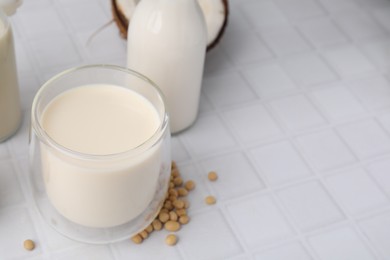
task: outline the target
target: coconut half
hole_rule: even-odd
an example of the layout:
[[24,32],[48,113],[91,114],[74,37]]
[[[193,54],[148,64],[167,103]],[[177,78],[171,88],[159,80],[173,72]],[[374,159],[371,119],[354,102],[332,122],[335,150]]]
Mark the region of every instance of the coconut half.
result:
[[[227,24],[228,18],[228,0],[197,0],[203,12],[206,22],[208,35],[207,50],[208,51],[217,45],[223,34]],[[111,0],[112,4],[112,11],[114,19],[120,31],[121,36],[126,39],[127,37],[127,29],[132,16],[134,10],[139,0]]]

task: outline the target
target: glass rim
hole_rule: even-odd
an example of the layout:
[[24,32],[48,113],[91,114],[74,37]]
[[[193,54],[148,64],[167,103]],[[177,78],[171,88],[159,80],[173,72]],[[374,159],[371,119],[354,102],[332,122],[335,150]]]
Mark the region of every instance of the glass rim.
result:
[[[48,146],[55,149],[61,153],[64,153],[74,158],[88,160],[109,160],[136,155],[151,148],[162,139],[169,125],[168,120],[169,116],[168,116],[165,98],[163,93],[154,82],[147,77],[140,73],[130,69],[116,65],[102,64],[96,64],[92,65],[87,65],[70,68],[59,73],[49,79],[40,87],[33,100],[31,112],[31,126],[30,131],[34,131],[39,140]],[[93,154],[80,152],[66,147],[58,143],[48,134],[42,126],[40,118],[39,118],[37,109],[44,95],[53,83],[64,76],[77,71],[84,70],[93,69],[96,68],[118,71],[129,74],[138,78],[148,83],[148,86],[152,88],[156,93],[163,106],[162,117],[158,127],[150,137],[137,146],[118,153],[104,154]]]

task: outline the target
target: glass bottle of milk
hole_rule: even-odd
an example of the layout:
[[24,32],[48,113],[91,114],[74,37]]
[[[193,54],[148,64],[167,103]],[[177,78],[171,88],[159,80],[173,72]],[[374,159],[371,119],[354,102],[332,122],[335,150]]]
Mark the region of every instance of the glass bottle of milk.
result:
[[170,115],[171,133],[176,133],[187,128],[192,125],[197,117],[207,40],[207,31],[204,17],[197,0],[141,0],[137,6],[131,19],[128,30],[128,67],[147,76],[160,87],[165,96]]
[[19,92],[17,76],[15,56],[13,37],[11,25],[8,20],[6,14],[11,14],[15,12],[16,8],[19,4],[19,1],[9,0],[0,0],[0,142],[1,142],[8,138],[18,129],[21,119],[21,110]]

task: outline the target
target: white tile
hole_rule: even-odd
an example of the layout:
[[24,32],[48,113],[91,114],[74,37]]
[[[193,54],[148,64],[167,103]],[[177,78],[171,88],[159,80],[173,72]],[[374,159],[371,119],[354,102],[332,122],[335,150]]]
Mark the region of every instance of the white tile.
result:
[[361,240],[358,236],[355,230],[348,226],[344,227],[313,236],[309,238],[309,243],[320,258],[321,259],[344,260],[348,259],[359,260],[372,260],[376,259],[367,247]]
[[10,157],[9,153],[6,143],[7,142],[2,142],[4,143],[0,143],[0,160],[10,159],[8,158]]
[[50,251],[52,252],[65,250],[69,248],[74,248],[79,247],[84,245],[83,243],[77,242],[66,237],[61,234],[55,230],[46,222],[39,216],[36,217],[35,220],[39,219],[39,222],[35,222],[40,224],[39,227],[39,231],[46,239],[45,247]]
[[[368,10],[372,10],[374,11],[380,9],[388,9],[389,5],[387,0],[358,0],[357,2],[363,6],[361,7],[368,9]],[[390,11],[389,9],[388,13]]]
[[185,255],[185,259],[192,259],[196,260],[201,259],[224,259],[230,256],[241,253],[242,251],[231,229],[219,211],[211,211],[206,213],[198,214],[193,216],[189,225],[182,228],[179,235],[183,238],[178,245]]
[[[29,44],[33,52],[34,58],[42,70],[50,68],[54,66],[74,66],[78,65],[81,61],[80,55],[78,53],[71,39],[68,36],[60,34],[62,35],[58,35],[50,37],[46,37],[41,39],[30,41]],[[61,54],[61,59],[57,59],[60,52]]]
[[[257,190],[264,189],[264,185],[255,171],[250,164],[247,158],[242,153],[234,153],[201,161],[204,179],[209,171],[216,171],[219,177],[217,181],[211,185],[213,190],[217,191],[218,198],[225,199],[229,199],[241,196]],[[236,184],[240,182],[240,186]]]
[[272,54],[263,42],[251,31],[245,30],[235,31],[227,30],[224,36],[223,40],[220,44],[229,58],[236,64],[240,65],[241,64],[252,63],[260,60],[272,58]]
[[390,28],[390,16],[389,18],[390,13],[390,9],[388,3],[385,7],[377,8],[372,12],[374,17],[385,29],[389,30]]
[[305,183],[294,186],[278,191],[278,195],[288,210],[298,226],[303,230],[307,230],[321,227],[322,226],[337,222],[343,219],[343,215],[320,183],[316,182],[307,182]]
[[22,43],[21,45],[22,40],[15,39],[14,48],[15,46],[15,52],[16,64],[18,72],[19,77],[20,76],[24,74],[32,73],[31,55],[31,51],[30,53]]
[[389,204],[387,197],[367,174],[365,171],[359,168],[354,168],[335,175],[329,176],[326,179],[326,183],[332,192],[350,213],[355,214],[364,213],[371,210],[385,206]]
[[304,86],[308,86],[315,85],[332,81],[336,80],[337,78],[336,74],[328,67],[320,57],[314,54],[302,54],[294,57],[283,60],[283,64],[287,71],[291,76],[299,85]]
[[248,19],[252,26],[258,27],[266,27],[270,26],[287,24],[288,22],[285,16],[281,11],[276,4],[270,1],[254,1],[252,2],[243,4],[240,6],[244,16]]
[[[178,245],[187,238],[181,236],[181,230],[178,235],[179,239],[177,246],[167,246],[164,241],[167,234],[165,230],[158,232],[154,232],[140,245],[135,244],[128,240],[121,242],[113,244],[112,247],[115,251],[115,255],[117,260],[128,259],[146,260],[157,259],[168,259],[177,260],[182,259],[178,251]],[[186,225],[183,229],[188,227]]]
[[390,141],[389,137],[385,132],[376,122],[372,120],[362,121],[338,127],[338,130],[342,137],[357,156],[362,159],[371,157],[379,155],[386,153],[390,151]]
[[197,184],[195,189],[191,191],[188,197],[190,204],[189,212],[191,213],[194,210],[198,210],[203,209],[210,206],[204,203],[205,197],[209,195],[216,195],[211,193],[207,186],[206,182],[210,182],[205,176],[208,172],[209,168],[206,172],[199,172],[199,169],[193,164],[187,164],[183,165],[179,164],[179,170],[181,174],[183,181],[185,182],[189,180],[193,180]]
[[48,256],[42,255],[39,256],[30,258],[27,259],[30,260],[50,260]]
[[227,258],[225,259],[228,260],[252,260],[252,258],[248,256],[244,255],[239,255],[241,256],[235,256]]
[[274,200],[266,196],[255,196],[251,198],[246,198],[243,200],[227,206],[228,211],[234,223],[235,227],[238,231],[240,239],[250,248],[257,248],[260,246],[287,238],[291,237],[293,233],[292,229],[276,205]]
[[111,7],[112,9],[111,3],[104,0],[99,0],[100,4],[103,8],[103,10],[107,15],[108,16],[112,15],[112,12]]
[[372,19],[368,14],[362,11],[354,11],[350,12],[344,12],[336,16],[336,20],[342,29],[347,35],[353,39],[357,40],[377,37],[385,35],[385,31],[374,21]]
[[215,107],[222,107],[236,104],[250,101],[256,99],[256,95],[243,79],[239,73],[235,72],[231,73],[211,76],[203,79],[202,90]]
[[75,249],[73,249],[67,252],[62,252],[57,255],[55,253],[52,258],[56,260],[65,260],[69,259],[76,260],[83,260],[87,258],[97,260],[107,260],[114,259],[112,255],[108,246],[101,245],[99,246],[85,246],[81,248]]
[[232,6],[235,6],[235,2],[233,2],[237,0],[232,0],[234,1],[229,2],[230,6],[238,11],[228,13],[230,14],[229,15],[228,20],[229,18],[229,26],[227,26],[225,30],[227,31],[231,30],[232,31],[236,31],[247,30],[251,31],[251,27],[248,19],[240,9],[243,4],[242,0],[234,7]]
[[301,95],[292,96],[283,98],[270,102],[270,106],[277,115],[286,126],[289,130],[301,130],[318,126],[324,125],[326,122],[322,115],[318,111],[309,101],[305,96]]
[[[3,210],[3,208],[0,212],[0,250],[2,259],[20,259],[24,258],[25,259],[29,257],[36,256],[42,253],[42,248],[43,246],[39,240],[32,221],[30,216],[27,210],[23,208],[11,208],[13,209]],[[36,248],[32,251],[28,251],[23,248],[23,241],[26,239],[31,239],[36,242]]]
[[284,141],[277,143],[261,146],[252,150],[251,154],[256,164],[256,166],[265,176],[267,180],[270,184],[275,185],[298,179],[310,176],[311,173],[299,154],[289,142]]
[[[61,6],[62,4],[62,7],[76,6],[81,2],[78,0],[56,0]],[[83,0],[83,3],[87,3],[96,2],[96,0]]]
[[83,1],[75,5],[69,6],[65,6],[61,8],[62,13],[64,14],[67,22],[71,24],[71,25],[75,31],[82,31],[92,29],[96,31],[104,25],[106,24],[109,18],[104,11],[100,5],[97,1],[91,1],[89,2]]
[[354,0],[342,0],[344,1],[336,0],[320,0],[321,4],[331,13],[336,13],[346,11],[359,9],[358,3]]
[[258,95],[263,98],[270,98],[280,96],[284,94],[294,92],[298,90],[292,81],[286,73],[278,64],[272,63],[268,63],[257,66],[254,66],[244,71],[243,74],[249,83]]
[[380,123],[385,129],[386,130],[389,132],[390,132],[390,110],[386,110],[386,112],[377,116],[378,119]]
[[254,104],[256,105],[245,106],[235,109],[226,111],[224,115],[229,124],[237,135],[240,140],[245,143],[251,143],[259,140],[277,136],[281,135],[281,130],[264,107],[260,104]]
[[390,259],[390,249],[389,245],[390,237],[390,213],[388,210],[386,213],[372,217],[373,218],[366,219],[360,222],[360,226],[365,234],[371,242],[374,248],[382,253],[384,259]]
[[212,112],[214,109],[210,102],[207,98],[203,92],[201,92],[200,95],[199,102],[199,106],[198,111],[199,115],[203,114],[204,113]]
[[214,49],[208,52],[205,61],[204,69],[205,75],[213,75],[218,72],[224,72],[228,71],[233,68],[232,64],[231,63],[226,56],[227,55],[223,52],[222,48],[214,48]]
[[46,6],[38,6],[33,9],[22,9],[18,10],[18,20],[23,30],[22,33],[23,36],[29,39],[37,39],[41,38],[45,35],[45,38],[52,33],[57,33],[63,31],[65,31],[65,27],[56,11],[52,5]]
[[108,60],[115,59],[122,57],[126,57],[126,49],[124,40],[118,37],[118,30],[114,24],[113,24],[98,33],[94,35],[94,30],[89,30],[82,32],[76,34],[76,38],[79,42],[79,45],[83,48],[83,52],[87,55],[88,60],[92,62],[103,62],[107,63]]
[[299,33],[295,28],[288,26],[279,26],[277,27],[273,27],[269,29],[260,30],[260,34],[262,38],[267,44],[277,55],[281,56],[310,50],[311,48],[310,46]]
[[347,37],[344,34],[335,24],[333,21],[327,18],[322,18],[318,19],[310,20],[310,22],[305,21],[300,24],[299,28],[310,41],[317,46],[322,47],[330,45],[335,44],[343,43],[348,41]]
[[177,162],[185,161],[191,158],[181,142],[178,136],[173,136],[171,139],[171,144],[172,160],[176,161]]
[[41,86],[36,78],[37,77],[31,76],[33,75],[27,76],[29,75],[25,76],[19,75],[18,80],[19,78],[19,85],[20,95],[22,107],[23,110],[27,110],[31,108],[32,104],[32,102],[36,94],[40,87]]
[[324,86],[324,88],[319,89],[310,93],[310,95],[315,102],[325,113],[331,120],[341,120],[356,117],[363,116],[367,114],[366,110],[355,96],[351,94],[349,90],[344,87],[343,85],[335,83]]
[[305,156],[318,170],[323,171],[350,164],[356,162],[355,158],[350,151],[338,136],[334,133],[330,131],[323,131],[325,132],[320,132],[297,137],[296,140]]
[[179,135],[181,139],[190,153],[197,155],[204,155],[208,153],[222,151],[235,147],[235,142],[231,135],[218,117],[213,114],[208,115],[203,115],[199,117],[193,126],[184,132]]
[[303,19],[307,19],[307,18],[320,16],[325,14],[325,13],[322,7],[314,0],[276,0],[281,10],[291,19],[296,19],[294,20]]
[[23,202],[24,200],[22,192],[21,187],[18,180],[17,174],[12,164],[12,161],[0,161],[0,208],[6,206],[15,205]]
[[295,242],[289,244],[266,250],[255,254],[254,257],[255,260],[280,260],[284,259],[301,260],[311,260],[313,259],[307,252],[300,243]]
[[347,83],[351,90],[354,92],[364,105],[371,109],[376,110],[390,107],[390,84],[387,78],[381,77],[371,77],[362,79],[351,81]]
[[360,46],[363,51],[367,56],[373,64],[375,64],[378,68],[388,70],[390,67],[390,41],[386,40],[384,41],[371,41],[366,43],[362,43]]
[[[42,85],[57,75],[70,68],[69,65],[57,65],[59,66],[48,67],[44,69],[40,69],[40,73],[38,74],[39,80],[41,84]],[[86,62],[82,62],[75,66],[79,66],[88,65],[88,63]],[[37,66],[39,69],[38,63]]]
[[329,49],[324,52],[325,57],[333,68],[337,70],[342,76],[346,78],[364,74],[372,72],[376,69],[374,67],[369,61],[355,46],[346,46]]
[[33,1],[24,1],[22,6],[18,8],[26,7],[25,6],[28,8],[31,8],[37,6],[41,7],[45,5],[48,6],[46,5],[50,5],[52,4],[50,0],[37,0]]
[[31,118],[30,113],[32,113],[28,110],[24,110],[26,111],[22,111],[22,120],[21,125],[15,135],[7,141],[7,144],[10,152],[15,156],[22,155],[27,155],[28,153],[29,141],[29,131]]
[[390,159],[383,159],[385,160],[377,161],[367,166],[368,170],[371,175],[375,179],[377,184],[380,185],[387,194],[390,195],[390,176],[389,172],[390,166]]

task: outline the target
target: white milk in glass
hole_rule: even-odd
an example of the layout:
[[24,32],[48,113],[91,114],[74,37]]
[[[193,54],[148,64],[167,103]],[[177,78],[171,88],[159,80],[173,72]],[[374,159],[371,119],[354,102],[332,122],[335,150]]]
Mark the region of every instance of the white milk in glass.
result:
[[0,14],[0,142],[4,140],[14,133],[18,127],[21,119],[21,112],[19,96],[14,49],[12,31],[10,26]]
[[[146,98],[131,90],[117,86],[116,85],[85,85],[68,90],[55,97],[45,108],[40,119],[43,128],[47,135],[58,144],[73,152],[84,154],[86,158],[82,160],[68,155],[44,144],[41,146],[42,167],[45,185],[49,199],[55,208],[66,218],[78,224],[90,227],[112,227],[126,223],[137,217],[145,210],[152,200],[158,187],[158,181],[161,164],[161,145],[158,144],[136,156],[118,159],[115,155],[126,152],[139,146],[151,138],[161,124],[159,114],[155,108]],[[104,155],[114,155],[103,160],[89,160],[87,155],[95,156]]]

